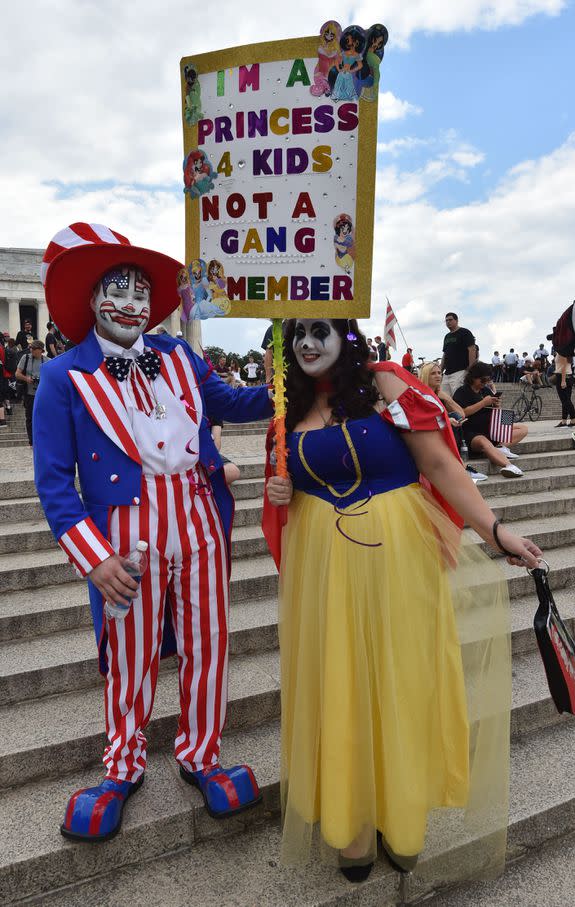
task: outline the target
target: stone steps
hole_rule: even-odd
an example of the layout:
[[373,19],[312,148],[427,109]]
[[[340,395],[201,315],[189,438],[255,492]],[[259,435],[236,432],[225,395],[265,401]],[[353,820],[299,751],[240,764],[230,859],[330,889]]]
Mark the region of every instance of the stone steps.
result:
[[216,822],[207,815],[199,793],[180,779],[175,762],[169,753],[151,753],[145,785],[127,809],[120,834],[104,847],[88,847],[64,841],[59,833],[63,804],[76,789],[98,783],[102,776],[101,766],[78,769],[68,765],[65,751],[61,753],[62,761],[57,779],[37,781],[20,788],[0,792],[0,835],[4,845],[0,854],[0,897],[3,904],[35,895],[141,860],[153,859],[203,840],[217,839],[216,849],[226,835],[238,832],[261,821],[279,809],[278,778],[277,724],[265,723],[258,727],[226,735],[223,748],[227,764],[247,761],[253,766],[264,795],[264,803],[234,820]]
[[[0,788],[16,786],[44,777],[57,777],[64,759],[69,771],[79,770],[99,761],[104,747],[102,724],[103,689],[102,682],[95,685],[95,665],[88,659],[57,665],[51,671],[40,668],[36,671],[10,675],[2,686],[2,694],[14,696],[14,701],[0,706]],[[279,717],[279,669],[278,652],[269,650],[234,656],[230,661],[229,698],[226,733],[242,728],[250,728]],[[561,720],[550,698],[541,661],[537,650],[514,656],[513,669],[514,682],[512,720],[512,733],[515,737]],[[145,734],[151,749],[169,748],[175,734],[178,712],[177,673],[167,668],[159,673],[154,712]],[[29,699],[28,694],[37,696],[43,689],[49,691],[58,684],[69,690]]]
[[[198,793],[180,780],[170,754],[153,753],[144,787],[127,807],[119,836],[101,848],[63,841],[57,830],[62,817],[61,802],[77,788],[97,783],[101,775],[96,767],[55,780],[44,780],[0,794],[0,826],[5,844],[0,855],[0,888],[7,902],[40,895],[42,906],[65,907],[79,902],[85,907],[132,907],[136,903],[156,903],[168,907],[186,904],[275,907],[332,907],[350,905],[369,907],[407,903],[398,890],[397,877],[380,854],[367,883],[352,888],[334,868],[318,864],[292,869],[278,865],[279,829],[276,817],[279,808],[277,736],[278,728],[274,722],[251,731],[228,735],[223,743],[228,761],[247,759],[256,768],[265,803],[232,821],[215,822],[206,815]],[[508,853],[517,858],[553,838],[575,830],[575,794],[572,783],[572,764],[565,756],[575,745],[575,725],[567,720],[512,741]],[[472,866],[478,849],[472,837],[457,853],[458,862]],[[433,892],[433,884],[420,881],[412,883],[417,899]],[[75,886],[50,895],[46,893],[68,885]],[[432,856],[420,858],[431,864]]]
[[[18,786],[43,777],[58,777],[64,764],[67,771],[75,771],[100,762],[104,746],[103,721],[103,687],[101,683],[86,689],[18,702],[0,707],[0,788]],[[230,660],[229,694],[226,727],[226,734],[241,728],[249,729],[279,717],[279,673],[277,652],[261,652],[234,657]],[[175,737],[178,713],[178,680],[176,671],[164,670],[159,673],[153,715],[146,731],[149,748],[170,747]]]
[[[100,683],[95,637],[89,616],[89,607],[84,605],[84,616],[87,621],[83,625],[33,637],[19,638],[4,642],[0,670],[0,706],[18,702],[92,687]],[[230,609],[229,634],[229,656],[240,656],[278,648],[277,622],[277,601],[271,598],[241,603]],[[175,659],[161,661],[161,670],[175,670]]]
[[[154,711],[147,733],[151,754],[145,786],[128,806],[122,832],[104,847],[84,847],[63,841],[58,830],[67,796],[79,787],[97,782],[102,777],[103,719],[102,696],[85,582],[74,582],[75,575],[49,534],[37,500],[28,464],[20,477],[0,462],[0,638],[3,643],[0,680],[0,839],[7,842],[0,856],[0,904],[35,896],[43,904],[121,905],[152,901],[169,907],[183,904],[222,905],[366,905],[398,904],[397,877],[380,858],[366,885],[350,887],[338,872],[318,865],[292,871],[278,866],[279,765],[278,760],[279,679],[277,641],[277,572],[265,548],[260,530],[263,457],[256,424],[253,437],[242,443],[224,428],[224,453],[240,465],[242,478],[233,488],[236,501],[230,619],[230,703],[221,756],[226,763],[249,761],[264,792],[264,805],[229,822],[214,822],[206,814],[198,793],[180,781],[171,751],[178,701],[174,659],[163,663]],[[511,596],[513,670],[512,757],[513,783],[509,843],[511,857],[575,828],[575,794],[571,780],[575,722],[558,715],[551,701],[532,629],[536,600],[532,578],[501,560]],[[571,592],[575,563],[575,452],[569,433],[539,428],[516,448],[525,478],[505,481],[496,471],[478,488],[498,515],[543,546],[551,569],[551,583],[559,609],[571,628],[575,628],[575,600]],[[473,861],[473,841],[457,858]],[[464,530],[470,541],[488,547],[469,529]],[[235,446],[254,454],[234,457]],[[418,884],[413,898],[430,891]],[[169,899],[177,884],[183,898]]]

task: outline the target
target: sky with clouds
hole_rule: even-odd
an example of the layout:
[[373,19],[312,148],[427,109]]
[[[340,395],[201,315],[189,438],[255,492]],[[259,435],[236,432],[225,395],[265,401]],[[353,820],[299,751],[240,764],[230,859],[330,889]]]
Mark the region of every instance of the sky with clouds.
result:
[[[381,72],[378,144],[372,317],[362,325],[368,334],[382,333],[387,296],[416,355],[431,357],[441,354],[445,311],[456,310],[463,325],[473,330],[482,353],[511,346],[533,350],[575,296],[575,100],[572,65],[575,30],[575,6],[565,0],[414,0],[283,3],[281,16],[269,16],[269,2],[216,0],[202,8],[178,1],[35,0],[28,4],[9,3],[3,11],[0,45],[5,87],[0,104],[0,246],[41,248],[59,228],[78,220],[104,223],[127,235],[134,244],[150,246],[181,259],[184,254],[184,208],[181,177],[182,143],[179,70],[180,57],[233,45],[316,33],[327,18],[367,26],[381,20],[391,32]],[[261,342],[263,321],[203,322],[203,340],[242,353]]]

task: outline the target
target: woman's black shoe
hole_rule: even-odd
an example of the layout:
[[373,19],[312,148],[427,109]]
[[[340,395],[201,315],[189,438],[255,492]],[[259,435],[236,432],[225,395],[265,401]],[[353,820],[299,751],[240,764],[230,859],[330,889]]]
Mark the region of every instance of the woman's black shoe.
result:
[[377,835],[378,844],[381,844],[387,860],[395,871],[405,874],[414,870],[418,860],[418,856],[405,856],[396,854],[389,846],[382,835],[378,830]]
[[339,866],[342,873],[349,882],[356,883],[364,882],[369,876],[374,864],[373,862],[363,865],[359,865]]

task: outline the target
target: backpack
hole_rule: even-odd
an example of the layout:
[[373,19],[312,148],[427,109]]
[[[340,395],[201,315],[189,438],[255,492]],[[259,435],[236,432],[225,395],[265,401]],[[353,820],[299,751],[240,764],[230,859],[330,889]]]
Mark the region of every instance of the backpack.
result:
[[572,304],[560,317],[553,329],[552,336],[552,341],[555,351],[566,358],[572,358],[575,354],[575,333],[573,327],[573,312],[574,304]]
[[14,374],[20,360],[22,353],[14,348],[5,347],[5,369],[9,374]]

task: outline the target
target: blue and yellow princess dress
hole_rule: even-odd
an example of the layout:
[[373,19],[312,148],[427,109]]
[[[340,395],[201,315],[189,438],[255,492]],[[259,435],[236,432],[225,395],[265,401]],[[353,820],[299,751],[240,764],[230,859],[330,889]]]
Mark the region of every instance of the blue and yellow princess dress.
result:
[[[281,775],[283,822],[282,860],[286,863],[307,862],[318,844],[325,859],[336,861],[339,851],[358,839],[367,843],[366,861],[374,858],[378,830],[391,850],[408,858],[422,853],[418,870],[438,878],[498,874],[504,861],[508,794],[510,684],[508,595],[498,567],[476,545],[467,541],[429,491],[420,485],[418,470],[392,419],[413,431],[438,429],[438,409],[411,387],[386,412],[307,432],[288,434],[288,467],[295,489],[282,535],[279,626],[281,659],[282,711]],[[466,871],[453,853],[471,840],[473,857]]]

